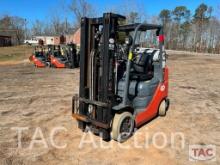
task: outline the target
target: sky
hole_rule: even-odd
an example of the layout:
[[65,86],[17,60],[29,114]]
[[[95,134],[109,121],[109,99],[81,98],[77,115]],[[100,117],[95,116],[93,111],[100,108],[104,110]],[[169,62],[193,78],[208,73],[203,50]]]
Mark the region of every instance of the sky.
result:
[[[37,19],[42,21],[46,21],[50,19],[54,15],[60,16],[62,18],[67,18],[69,22],[74,22],[74,17],[67,6],[72,0],[0,0],[0,16],[7,14],[13,16],[19,16],[27,20],[29,27]],[[129,6],[130,6],[136,10],[140,10],[148,16],[158,15],[162,9],[167,9],[171,10],[178,6],[184,5],[193,12],[199,4],[204,3],[216,9],[219,4],[220,6],[220,0],[86,0],[91,4],[92,4],[95,10],[96,15],[101,16],[103,12],[107,12],[113,10],[113,11],[117,10],[122,10]]]

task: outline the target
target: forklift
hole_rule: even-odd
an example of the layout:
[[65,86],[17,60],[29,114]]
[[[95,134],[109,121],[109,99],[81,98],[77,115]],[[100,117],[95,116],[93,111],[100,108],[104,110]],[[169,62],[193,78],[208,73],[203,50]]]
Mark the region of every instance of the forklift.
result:
[[50,45],[50,52],[49,56],[51,64],[51,67],[56,68],[66,68],[68,63],[67,58],[65,57],[61,48],[60,45]]
[[66,45],[65,50],[66,50],[65,52],[67,59],[68,63],[68,67],[72,69],[74,68],[78,68],[79,66],[79,54],[77,52],[76,45],[72,43],[70,43]]
[[[163,27],[159,25],[148,24],[144,23],[125,24],[126,17],[112,13],[104,13],[103,17],[95,18],[82,17],[81,22],[81,37],[80,60],[80,81],[79,94],[72,97],[72,115],[78,122],[78,128],[85,132],[88,127],[90,131],[101,136],[103,140],[108,141],[113,139],[119,142],[124,142],[132,136],[134,132],[134,128],[138,128],[144,124],[159,116],[165,116],[169,106],[168,91],[168,68],[166,65],[166,53],[164,49],[164,40]],[[158,40],[158,48],[152,48],[142,47],[142,43],[140,39],[141,34],[148,32],[152,31]]]
[[71,68],[71,69],[79,67],[79,63],[77,53],[75,46],[75,44],[68,44],[66,45],[56,45],[58,46],[52,45],[50,47],[50,55],[51,67],[58,68]]
[[36,46],[34,50],[34,52],[29,58],[30,61],[34,63],[35,67],[43,68],[45,67],[49,67],[50,65],[50,61],[47,55],[47,52],[45,51],[45,47],[41,46]]

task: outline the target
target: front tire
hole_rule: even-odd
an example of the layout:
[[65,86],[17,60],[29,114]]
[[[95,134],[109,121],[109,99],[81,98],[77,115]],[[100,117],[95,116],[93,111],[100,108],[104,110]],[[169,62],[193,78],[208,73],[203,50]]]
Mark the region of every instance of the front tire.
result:
[[134,119],[133,115],[129,112],[123,112],[119,114],[117,113],[115,114],[112,125],[112,138],[117,141],[119,142],[123,142],[127,140],[132,135],[134,128]]
[[46,67],[50,67],[50,62],[46,62]]
[[85,132],[86,130],[86,123],[82,121],[78,121],[78,128],[82,130],[82,132]]

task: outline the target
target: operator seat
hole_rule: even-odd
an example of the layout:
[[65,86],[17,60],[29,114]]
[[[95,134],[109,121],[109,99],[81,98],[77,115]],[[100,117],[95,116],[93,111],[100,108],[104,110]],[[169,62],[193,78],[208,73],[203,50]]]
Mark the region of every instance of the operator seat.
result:
[[149,80],[153,78],[154,67],[153,66],[153,57],[154,53],[158,50],[153,50],[153,52],[151,53],[145,52],[137,54],[137,55],[133,60],[131,69],[130,78],[131,80],[144,81]]

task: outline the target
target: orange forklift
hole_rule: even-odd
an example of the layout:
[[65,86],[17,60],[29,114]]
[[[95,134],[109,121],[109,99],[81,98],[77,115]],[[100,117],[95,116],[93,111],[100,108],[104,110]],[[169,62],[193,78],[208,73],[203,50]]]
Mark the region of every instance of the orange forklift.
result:
[[50,61],[47,55],[47,52],[45,51],[45,47],[41,46],[36,46],[34,50],[34,52],[29,58],[30,61],[34,63],[35,67],[43,68],[44,67],[49,67],[50,65]]

